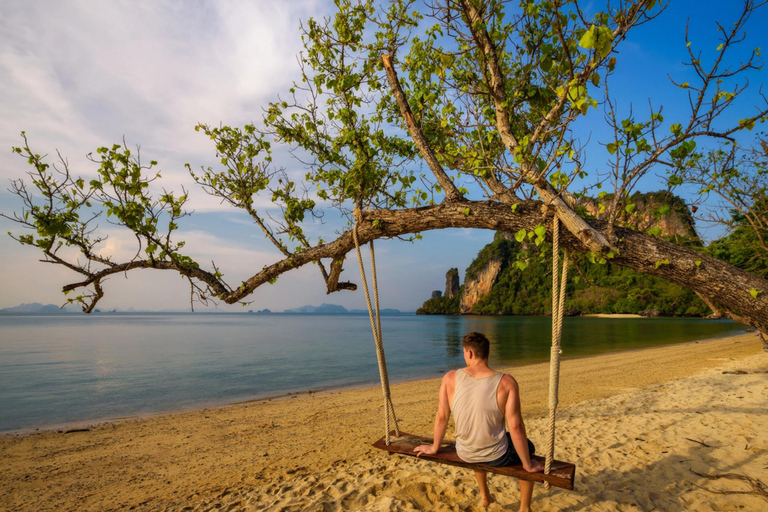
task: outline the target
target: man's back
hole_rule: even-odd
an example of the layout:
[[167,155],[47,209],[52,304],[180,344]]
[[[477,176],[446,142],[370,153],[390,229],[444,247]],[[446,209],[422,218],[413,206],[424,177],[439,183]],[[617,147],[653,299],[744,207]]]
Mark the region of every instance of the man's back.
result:
[[503,374],[495,372],[481,378],[475,378],[464,370],[458,370],[455,375],[455,386],[454,397],[450,404],[455,423],[456,450],[460,458],[468,462],[485,462],[499,459],[507,451],[507,441],[505,437],[504,418],[504,410],[499,406],[497,394]]
[[[442,386],[444,386],[447,394],[447,401],[452,410],[456,385],[456,376],[457,372],[462,371],[476,379],[480,379],[489,376],[501,374],[502,377],[497,388],[496,396],[499,409],[505,411],[508,400],[517,400],[517,383],[510,375],[495,371],[486,366],[478,370],[471,367],[466,367],[462,369],[449,371],[443,378]],[[513,396],[509,395],[513,392]]]

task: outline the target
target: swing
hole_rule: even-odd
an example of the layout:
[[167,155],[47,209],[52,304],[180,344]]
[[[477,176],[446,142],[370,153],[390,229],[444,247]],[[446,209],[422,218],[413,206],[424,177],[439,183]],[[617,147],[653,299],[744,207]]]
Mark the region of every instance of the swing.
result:
[[[559,220],[555,215],[553,229],[553,277],[552,344],[550,362],[548,447],[545,457],[533,456],[544,463],[544,472],[529,473],[521,465],[498,467],[466,462],[460,459],[456,453],[454,443],[444,442],[436,455],[420,455],[420,459],[508,476],[524,480],[544,482],[547,487],[551,485],[572,491],[575,474],[575,464],[554,460],[555,415],[558,402],[558,394],[563,310],[568,264],[568,252],[564,250],[564,258],[562,268],[562,277],[559,276]],[[357,233],[357,228],[360,215],[359,209],[355,207],[355,224],[352,231],[376,349],[382,390],[384,397],[385,435],[372,445],[389,453],[417,457],[413,450],[417,445],[433,443],[431,439],[400,432],[391,397],[382,339],[378,290],[373,239],[369,242],[370,248],[375,307],[375,314],[371,301]],[[390,430],[392,421],[394,429]]]

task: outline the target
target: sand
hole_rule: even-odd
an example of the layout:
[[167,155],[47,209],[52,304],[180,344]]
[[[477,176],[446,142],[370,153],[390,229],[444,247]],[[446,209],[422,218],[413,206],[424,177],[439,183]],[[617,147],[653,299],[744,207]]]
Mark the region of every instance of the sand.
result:
[[635,318],[646,318],[641,315],[637,314],[613,314],[615,313],[609,314],[598,313],[594,314],[587,314],[582,316],[588,317],[620,319]]
[[[22,436],[0,435],[0,510],[172,510],[271,510],[481,510],[472,472],[404,457],[389,456],[368,446],[383,434],[381,391],[379,387],[302,395],[290,398],[100,424],[84,432],[45,432]],[[768,485],[768,374],[768,357],[755,334],[563,361],[556,457],[577,463],[576,490],[535,488],[535,511],[610,511],[768,510],[768,498],[755,494],[717,494],[715,490],[742,491],[751,489],[748,482],[732,478],[708,480],[695,474],[733,473],[753,477]],[[392,392],[403,431],[431,435],[439,378],[394,385]],[[529,437],[543,449],[546,437],[547,364],[508,369],[520,384]],[[488,482],[498,501],[488,510],[516,510],[519,504],[516,480],[491,475]]]

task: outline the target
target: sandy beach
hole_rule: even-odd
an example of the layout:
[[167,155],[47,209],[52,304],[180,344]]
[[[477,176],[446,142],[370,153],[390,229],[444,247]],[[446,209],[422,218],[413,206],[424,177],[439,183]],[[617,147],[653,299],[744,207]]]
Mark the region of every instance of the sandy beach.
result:
[[[380,387],[373,388],[309,394],[211,409],[105,423],[80,431],[0,436],[0,510],[37,511],[70,510],[97,511],[117,510],[222,511],[253,510],[482,510],[471,471],[385,454],[369,446],[384,433]],[[577,464],[575,491],[535,487],[534,504],[536,511],[614,511],[767,510],[768,497],[756,493],[724,495],[716,491],[753,491],[759,483],[733,478],[707,479],[699,475],[734,474],[748,476],[768,486],[768,357],[754,333],[740,336],[563,361],[556,457]],[[439,378],[396,384],[392,391],[402,431],[431,436]],[[546,440],[547,364],[505,369],[519,380],[529,437],[543,449]],[[498,501],[488,510],[518,510],[516,481],[492,475],[488,482]]]
[[641,315],[637,314],[619,314],[611,313],[613,314],[594,313],[596,314],[587,314],[582,316],[588,317],[601,318],[623,319],[630,318],[646,318]]

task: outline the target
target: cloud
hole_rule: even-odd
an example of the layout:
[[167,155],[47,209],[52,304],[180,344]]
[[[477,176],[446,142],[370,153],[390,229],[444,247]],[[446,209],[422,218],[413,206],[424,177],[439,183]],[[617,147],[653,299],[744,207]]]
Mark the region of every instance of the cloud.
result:
[[[188,241],[184,251],[208,268],[213,259],[233,285],[281,258],[245,215],[198,189],[183,166],[217,165],[212,142],[193,129],[196,122],[237,126],[261,120],[262,108],[298,77],[297,53],[302,49],[298,21],[325,15],[334,5],[328,0],[191,1],[170,0],[147,2],[71,0],[26,0],[22,2],[0,2],[0,174],[0,181],[22,177],[28,166],[8,149],[21,143],[19,131],[26,130],[34,151],[54,157],[56,148],[69,159],[71,171],[86,178],[95,174],[96,166],[84,157],[100,146],[125,140],[129,147],[141,146],[143,160],[159,160],[163,178],[152,185],[180,193],[183,185],[191,193],[188,208],[197,214],[181,220],[180,238]],[[390,285],[381,290],[386,307],[414,307],[420,304],[449,267],[456,266],[457,251],[464,261],[470,244],[450,236],[412,245],[399,242],[379,243],[381,271]],[[61,286],[78,278],[59,266],[40,264],[38,251],[18,245],[6,236],[0,238],[0,308],[24,302],[62,302]],[[187,284],[175,273],[144,270],[110,278],[102,308],[184,308],[188,306]],[[253,296],[253,308],[279,309],[328,302],[364,309],[362,292],[340,292],[327,297],[318,268],[311,264],[282,276],[275,285],[263,285]],[[110,235],[102,250],[121,259],[132,259],[137,249],[133,235],[102,222]],[[335,231],[347,228],[331,208],[322,222],[307,223],[306,232],[313,238],[335,239]],[[274,166],[284,166],[292,179],[300,179],[306,171],[282,149],[278,149]],[[354,254],[348,255],[344,279],[359,282]],[[20,206],[18,201],[0,193],[0,210],[7,213]],[[266,195],[256,202],[260,212],[274,208]],[[0,218],[1,231],[20,231],[13,224]],[[310,197],[317,198],[313,184]]]
[[[240,124],[260,119],[263,106],[288,86],[298,70],[295,57],[301,48],[299,19],[320,11],[328,3],[311,0],[258,2],[92,2],[88,1],[34,2],[4,3],[0,10],[0,85],[5,95],[0,107],[0,143],[7,147],[18,142],[18,131],[25,129],[40,152],[60,148],[78,163],[95,147],[120,141],[124,135],[130,145],[141,144],[148,158],[160,160],[166,175],[188,185],[191,181],[183,167],[184,162],[203,163],[212,157],[212,147],[205,137],[192,131],[196,122]],[[2,156],[1,177],[17,175],[18,161]]]

